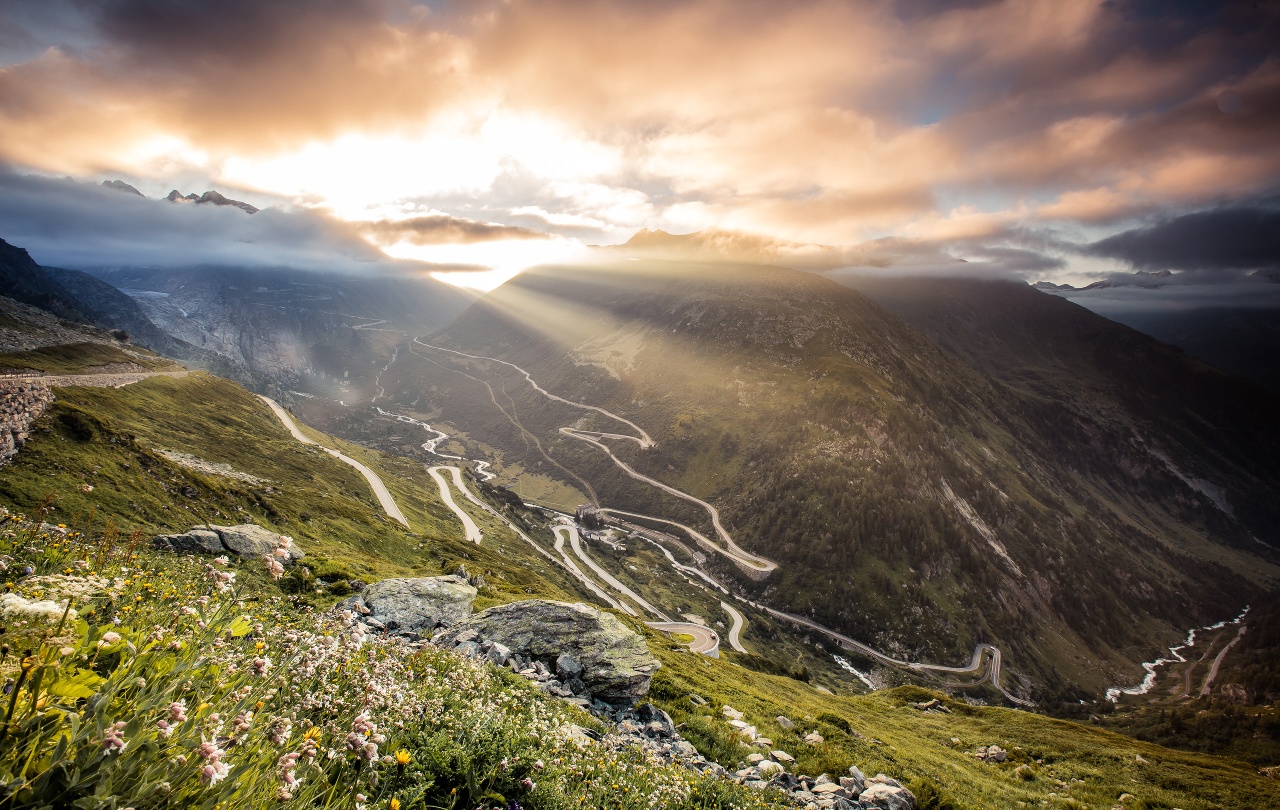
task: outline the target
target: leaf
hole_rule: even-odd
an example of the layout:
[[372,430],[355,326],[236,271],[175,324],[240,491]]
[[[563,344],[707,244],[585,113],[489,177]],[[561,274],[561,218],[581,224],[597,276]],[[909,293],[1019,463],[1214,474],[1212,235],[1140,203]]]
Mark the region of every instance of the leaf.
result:
[[105,679],[90,670],[79,670],[74,676],[57,678],[48,688],[48,693],[61,697],[73,699],[89,698],[95,695]]
[[252,630],[252,625],[248,617],[242,615],[234,620],[231,624],[229,629],[233,636],[238,638],[249,634]]

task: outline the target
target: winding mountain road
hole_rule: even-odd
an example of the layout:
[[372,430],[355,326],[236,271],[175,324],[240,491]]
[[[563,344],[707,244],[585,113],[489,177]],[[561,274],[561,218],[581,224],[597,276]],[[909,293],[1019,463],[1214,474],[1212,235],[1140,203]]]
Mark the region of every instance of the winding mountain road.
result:
[[481,543],[483,536],[481,531],[471,516],[462,509],[454,500],[448,483],[439,471],[452,471],[460,490],[466,491],[461,485],[461,477],[458,468],[450,466],[435,466],[426,469],[437,485],[443,502],[462,522],[464,529],[464,537],[468,542]]
[[563,561],[563,566],[568,570],[587,588],[616,609],[620,610],[632,616],[639,616],[631,606],[621,602],[609,595],[584,573],[569,556],[565,550],[564,546],[568,533],[563,526],[555,526],[553,530],[555,537],[554,548],[560,555]]
[[642,609],[664,622],[672,621],[668,617],[610,574],[593,560],[582,547],[581,538],[576,526],[571,522],[552,527],[557,535],[564,531],[567,535],[572,549],[576,556],[585,564],[602,580],[616,591],[629,599]]
[[719,636],[712,630],[702,625],[683,622],[648,622],[647,626],[670,634],[684,634],[692,636],[693,640],[688,643],[688,648],[693,652],[719,659]]
[[261,399],[267,404],[296,440],[304,444],[314,445],[323,451],[358,470],[366,479],[387,516],[410,529],[408,522],[379,476],[367,466],[334,449],[323,445],[311,439],[301,432],[289,414],[275,400],[259,395]]
[[1210,695],[1213,683],[1217,676],[1221,664],[1224,658],[1235,644],[1240,641],[1247,629],[1247,625],[1242,625],[1239,629],[1235,637],[1227,644],[1223,648],[1215,658],[1208,673],[1203,682],[1200,692],[1200,697],[1206,697]]
[[720,606],[724,610],[730,615],[732,622],[728,637],[729,645],[736,651],[740,653],[747,653],[740,640],[740,635],[743,629],[745,623],[745,619],[741,612],[724,601],[721,601]]
[[[746,551],[736,544],[722,524],[716,507],[676,488],[638,472],[619,458],[600,439],[628,440],[637,442],[642,449],[656,446],[649,434],[633,422],[599,407],[571,401],[553,394],[540,386],[526,370],[513,363],[495,358],[470,354],[427,343],[415,337],[413,342],[422,347],[472,359],[504,365],[520,373],[530,386],[549,399],[577,408],[595,412],[631,427],[640,436],[559,427],[560,434],[591,444],[606,453],[619,469],[632,478],[655,487],[673,496],[698,505],[708,513],[722,545],[713,541],[693,528],[673,521],[605,508],[600,511],[659,521],[682,528],[703,547],[727,557],[749,575],[765,577],[778,568],[777,563]],[[999,649],[989,644],[976,645],[971,663],[965,667],[951,667],[900,660],[884,654],[867,645],[807,619],[760,605],[754,605],[770,614],[811,628],[868,657],[894,667],[912,670],[957,674],[978,674],[986,661],[986,675],[979,682],[988,681],[1007,699],[1018,705],[1033,706],[1032,702],[1012,695],[1000,685],[1002,655]],[[737,651],[746,653],[739,640],[744,617],[725,602],[721,604],[734,619],[734,625],[730,632],[730,644]],[[580,546],[574,542],[574,550],[591,568],[608,581],[612,578],[580,552]],[[565,527],[556,527],[556,547],[568,564],[573,565],[563,550],[562,532],[569,534]],[[636,597],[638,605],[648,604]],[[616,606],[615,599],[604,597]],[[569,537],[576,538],[576,528]],[[635,614],[624,605],[622,609]],[[593,584],[592,590],[601,593]],[[587,580],[578,570],[580,578]]]

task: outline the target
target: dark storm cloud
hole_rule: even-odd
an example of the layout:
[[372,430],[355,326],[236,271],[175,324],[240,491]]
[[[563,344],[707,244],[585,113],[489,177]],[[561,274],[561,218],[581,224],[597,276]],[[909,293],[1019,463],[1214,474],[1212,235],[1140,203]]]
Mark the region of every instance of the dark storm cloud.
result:
[[1232,207],[1186,214],[1145,227],[1122,232],[1089,245],[1086,249],[1087,254],[1119,259],[1138,269],[1151,270],[1167,269],[1189,271],[1232,271],[1280,268],[1280,206]]
[[311,212],[292,212],[269,208],[251,216],[234,207],[184,205],[122,193],[112,188],[20,174],[0,167],[0,238],[26,249],[42,264],[78,268],[128,265],[149,266],[183,266],[199,264],[246,266],[277,266],[359,272],[394,272],[397,265],[350,231],[347,226]]
[[360,224],[356,227],[382,244],[393,244],[400,241],[406,241],[420,245],[443,244],[466,244],[517,239],[529,240],[549,238],[548,234],[527,228],[482,222],[440,214],[396,220],[385,220]]

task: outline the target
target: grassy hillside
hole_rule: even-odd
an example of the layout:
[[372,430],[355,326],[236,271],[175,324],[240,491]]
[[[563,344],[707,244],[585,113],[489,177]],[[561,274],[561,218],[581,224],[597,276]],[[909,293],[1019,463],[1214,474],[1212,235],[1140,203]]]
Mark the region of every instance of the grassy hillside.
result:
[[[837,774],[856,763],[863,771],[896,774],[920,796],[935,796],[933,808],[993,808],[1043,806],[1066,808],[1108,808],[1122,803],[1127,807],[1199,809],[1278,806],[1280,787],[1245,763],[1206,755],[1174,751],[1108,731],[1012,709],[970,706],[915,687],[903,687],[860,697],[834,698],[791,681],[677,651],[650,639],[665,668],[656,676],[651,696],[685,726],[684,734],[701,747],[718,752],[724,761],[744,760],[750,749],[738,744],[719,709],[726,704],[746,713],[746,720],[796,758],[795,772]],[[986,763],[971,756],[976,747],[995,744],[1010,752],[1007,763]],[[940,697],[950,713],[922,713],[906,704]],[[810,746],[800,738],[816,729],[825,740]],[[797,724],[794,730],[783,729],[775,719],[781,714]],[[705,707],[688,700],[691,693],[709,701]]]
[[[1252,398],[1232,414],[1160,406],[1182,375],[1204,390],[1191,371],[1166,362],[1138,393],[1143,409],[1095,411],[1035,388],[1018,388],[941,348],[903,321],[848,288],[809,274],[762,267],[633,262],[620,267],[549,269],[523,275],[491,294],[428,343],[516,362],[556,395],[606,407],[642,425],[658,443],[652,451],[615,441],[615,452],[642,472],[717,504],[738,543],[781,564],[767,582],[737,581],[744,592],[916,660],[963,661],[978,641],[994,641],[1005,651],[1006,672],[1044,701],[1098,696],[1104,687],[1141,680],[1137,663],[1193,626],[1224,618],[1275,586],[1280,569],[1273,551],[1255,542],[1280,532],[1264,496],[1277,485],[1276,432]],[[711,531],[703,510],[622,475],[603,453],[558,432],[564,426],[611,432],[619,423],[546,399],[508,367],[410,345],[383,376],[390,402],[417,413],[429,413],[500,452],[499,463],[552,476],[607,505],[682,521]],[[1225,488],[1235,512],[1219,507],[1214,487]],[[714,556],[708,563],[728,578],[735,572]],[[1222,447],[1197,456],[1219,434]],[[1069,382],[1080,370],[1051,371]],[[1110,375],[1128,356],[1107,360]]]
[[[28,512],[50,502],[54,520],[100,530],[110,520],[122,534],[185,530],[200,524],[257,523],[294,537],[308,555],[307,564],[321,580],[376,579],[395,574],[436,574],[463,564],[489,581],[484,598],[503,600],[502,593],[522,594],[534,583],[545,594],[581,598],[573,582],[504,529],[478,516],[491,542],[481,546],[463,542],[458,521],[440,502],[437,487],[420,464],[313,434],[377,471],[410,521],[409,530],[386,518],[361,474],[316,448],[295,441],[260,399],[234,383],[197,371],[185,378],[154,378],[119,389],[74,387],[56,389],[57,401],[36,424],[26,448],[0,471],[0,504]],[[257,483],[196,471],[171,461],[159,451],[184,453],[256,479]]]
[[[410,519],[410,531],[383,518],[362,477],[345,465],[291,438],[261,401],[233,383],[198,372],[184,378],[156,378],[120,389],[64,388],[17,459],[0,469],[0,504],[71,527],[71,539],[11,526],[0,540],[11,559],[2,576],[27,598],[43,597],[21,573],[29,561],[41,576],[76,569],[82,559],[125,589],[95,602],[71,638],[57,640],[88,662],[111,627],[143,652],[135,658],[112,655],[94,671],[111,699],[80,706],[144,720],[167,705],[167,655],[184,668],[203,650],[248,671],[253,656],[266,652],[286,678],[280,699],[250,691],[246,699],[237,678],[203,687],[201,712],[218,711],[227,719],[261,699],[260,717],[291,711],[286,701],[331,682],[337,696],[374,691],[397,696],[394,705],[376,703],[374,721],[390,729],[386,752],[402,747],[427,779],[390,768],[368,791],[383,806],[393,797],[439,804],[492,789],[519,798],[524,807],[562,808],[589,794],[599,806],[643,806],[651,792],[665,785],[672,805],[707,808],[767,805],[777,797],[746,793],[622,755],[581,761],[557,745],[547,723],[596,722],[544,701],[519,680],[430,650],[412,658],[380,641],[328,671],[287,666],[327,639],[312,612],[338,598],[333,588],[299,594],[295,575],[273,584],[256,561],[234,562],[239,598],[265,626],[261,650],[238,640],[234,615],[218,613],[220,595],[203,581],[202,562],[148,551],[145,540],[152,531],[182,529],[198,523],[253,521],[295,536],[317,576],[330,580],[452,570],[460,563],[483,578],[477,607],[533,596],[581,600],[576,585],[491,518],[481,518],[486,542],[467,544],[419,463],[332,440],[304,426],[303,430],[376,469]],[[718,661],[684,651],[670,639],[628,619],[663,662],[650,693],[702,753],[733,769],[748,755],[718,711],[724,703],[735,707],[797,760],[794,772],[839,774],[851,764],[903,778],[929,808],[1015,808],[1048,801],[1058,807],[1111,807],[1127,792],[1126,807],[1202,808],[1265,807],[1280,801],[1275,784],[1240,762],[1162,749],[1100,730],[1030,714],[946,700],[950,714],[924,714],[903,704],[932,696],[912,687],[860,697],[827,695],[802,680],[771,675],[734,663],[759,663],[730,654]],[[235,796],[202,788],[194,772],[163,766],[176,800],[253,807],[275,800],[277,756],[256,731],[230,755],[238,765]],[[367,776],[346,759],[308,774],[299,794],[335,783],[345,791],[363,790]],[[142,759],[107,758],[102,789],[137,799],[148,782],[132,770]],[[172,449],[259,479],[258,483],[192,471],[159,454]],[[546,761],[541,792],[516,793],[524,769],[500,770],[498,760]],[[793,661],[815,661],[826,653],[782,628],[761,628],[754,639],[786,635]],[[634,585],[660,572],[663,562],[650,550],[611,561],[621,570],[635,563]],[[186,596],[209,592],[208,627],[196,628],[180,609]],[[326,740],[340,738],[348,710],[337,704],[332,715],[296,714],[322,727]],[[130,719],[123,732],[136,753],[163,749],[163,740],[148,741],[149,727]],[[177,629],[190,652],[169,653],[149,639],[152,625]],[[1010,751],[1009,763],[980,763],[967,752],[993,742]],[[525,522],[542,543],[551,541],[531,515],[506,505],[508,516]],[[672,608],[710,610],[709,602],[680,604],[689,593],[671,591]],[[816,729],[826,740],[817,746],[802,742],[799,736]],[[41,745],[25,731],[8,743]],[[95,751],[99,735],[72,751]],[[796,729],[780,728],[778,714],[796,721]],[[346,806],[354,794],[339,792],[335,806]],[[230,645],[212,642],[226,631],[234,638]],[[0,755],[5,769],[18,760]]]

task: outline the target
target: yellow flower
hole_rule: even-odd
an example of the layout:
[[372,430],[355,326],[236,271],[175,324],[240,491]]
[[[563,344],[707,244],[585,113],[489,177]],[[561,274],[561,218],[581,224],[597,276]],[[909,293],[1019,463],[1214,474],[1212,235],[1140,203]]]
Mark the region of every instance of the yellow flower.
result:
[[389,806],[390,810],[400,810],[401,804],[398,799],[393,797],[390,801]]
[[394,757],[399,766],[405,766],[410,763],[412,758],[410,753],[406,750],[402,749],[395,752]]
[[322,732],[318,726],[312,726],[305,731],[303,735],[303,740],[313,740],[317,742],[320,740]]
[[265,642],[261,641],[257,641],[255,644],[255,648],[257,652],[261,652],[265,650],[266,646]]

